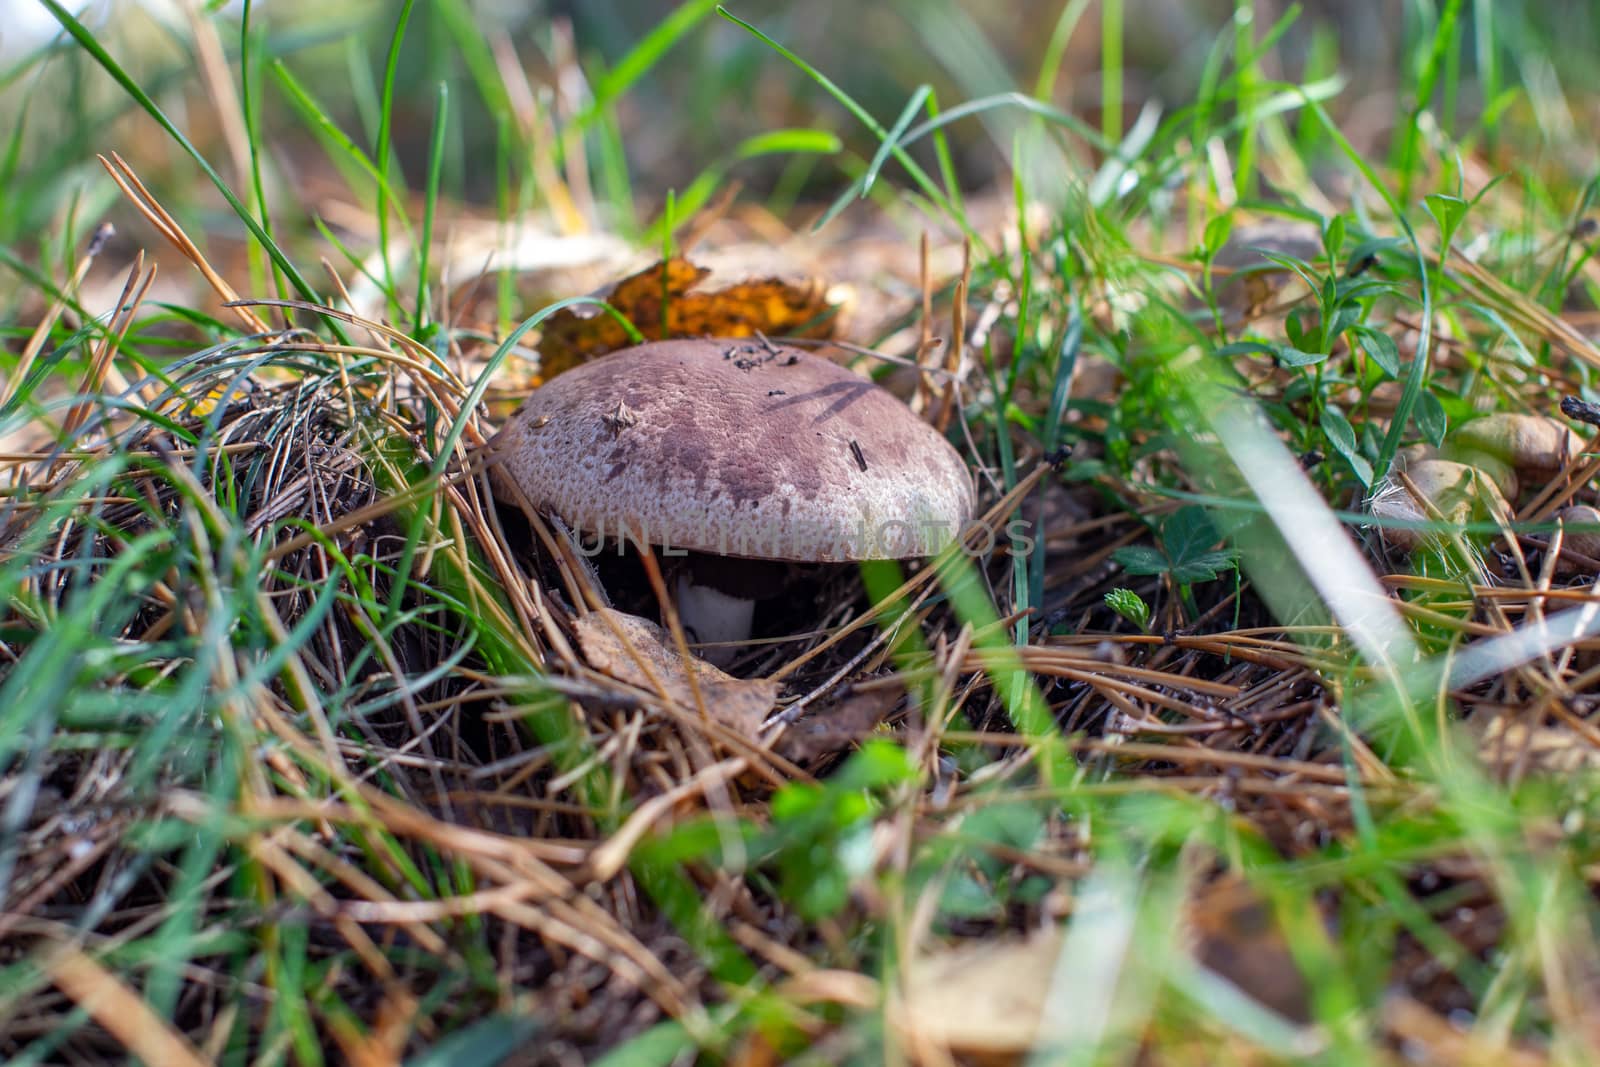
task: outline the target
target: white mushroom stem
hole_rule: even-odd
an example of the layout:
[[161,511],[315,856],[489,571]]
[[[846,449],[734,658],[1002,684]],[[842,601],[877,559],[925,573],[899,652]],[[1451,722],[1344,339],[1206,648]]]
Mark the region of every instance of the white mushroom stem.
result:
[[700,650],[700,656],[717,667],[724,667],[731,663],[740,650],[739,645],[750,637],[755,600],[731,596],[707,585],[695,584],[688,573],[678,576],[676,587],[676,604],[680,620],[695,642],[719,646]]

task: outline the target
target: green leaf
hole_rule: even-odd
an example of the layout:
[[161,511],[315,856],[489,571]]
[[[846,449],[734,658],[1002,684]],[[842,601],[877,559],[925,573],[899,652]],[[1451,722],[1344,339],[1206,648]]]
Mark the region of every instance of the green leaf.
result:
[[1312,349],[1317,347],[1316,343],[1314,313],[1307,307],[1297,307],[1287,316],[1284,323],[1284,332],[1289,342],[1294,348],[1305,349]]
[[1268,343],[1256,341],[1239,341],[1217,348],[1214,353],[1220,357],[1231,357],[1242,355],[1262,354],[1271,356],[1282,365],[1291,367],[1315,364],[1326,359],[1327,354],[1309,353],[1292,346],[1279,343]]
[[1388,251],[1405,248],[1407,243],[1403,239],[1396,237],[1376,237],[1363,240],[1353,249],[1349,258],[1349,263],[1359,263],[1369,258],[1375,258]]
[[1204,509],[1196,505],[1189,505],[1179,509],[1163,521],[1161,528],[1162,543],[1173,580],[1182,585],[1212,579],[1234,566],[1235,554],[1230,550],[1212,550],[1221,537]]
[[1232,550],[1217,550],[1206,552],[1174,564],[1171,574],[1173,581],[1183,586],[1201,581],[1214,580],[1223,574],[1233,570],[1236,565],[1236,553]]
[[1398,287],[1384,279],[1367,276],[1341,278],[1335,286],[1338,302],[1353,302],[1377,295],[1394,293],[1398,291]]
[[1175,564],[1184,562],[1212,548],[1220,538],[1215,527],[1202,507],[1190,504],[1180,508],[1167,517],[1161,524],[1161,541],[1167,557]]
[[1334,313],[1327,329],[1327,339],[1330,344],[1336,339],[1359,322],[1363,313],[1361,305],[1350,303],[1340,305]]
[[1232,232],[1233,224],[1233,213],[1229,211],[1215,216],[1207,222],[1203,232],[1203,251],[1208,259],[1213,257],[1223,248]]
[[884,740],[873,740],[866,743],[848,760],[836,776],[829,783],[829,788],[856,791],[897,785],[916,780],[917,769],[905,750],[895,743]]
[[864,199],[869,193],[891,152],[898,144],[918,112],[922,110],[932,90],[930,85],[921,85],[916,89],[896,122],[878,148],[860,182],[860,197]]
[[529,1017],[495,1015],[466,1027],[442,1039],[431,1048],[407,1060],[406,1067],[494,1067],[528,1044],[540,1028],[539,1020]]
[[1344,244],[1346,233],[1346,224],[1343,214],[1336,214],[1330,218],[1324,219],[1323,232],[1323,241],[1324,249],[1330,262],[1336,260]]
[[1134,545],[1116,549],[1113,553],[1113,559],[1130,575],[1157,575],[1165,573],[1171,568],[1166,557],[1158,550],[1149,546]]
[[799,819],[820,808],[824,795],[822,786],[807,782],[792,782],[783,786],[774,794],[769,809],[772,818],[779,822],[789,821]]
[[1278,346],[1258,341],[1238,341],[1220,347],[1215,350],[1215,354],[1220,357],[1229,358],[1242,355],[1253,355],[1258,354],[1272,356],[1276,356]]
[[1400,371],[1398,343],[1389,334],[1373,327],[1362,326],[1355,330],[1368,356],[1391,378],[1398,378]]
[[1104,601],[1111,610],[1134,625],[1142,631],[1148,631],[1151,614],[1150,606],[1136,593],[1126,588],[1117,588],[1105,594]]
[[1371,464],[1361,453],[1354,430],[1344,415],[1335,408],[1324,408],[1319,421],[1325,435],[1335,451],[1347,461],[1364,487],[1370,487],[1373,479],[1373,470]]
[[999,845],[1020,852],[1029,852],[1037,845],[1045,830],[1045,823],[1042,813],[1035,805],[1019,802],[991,804],[981,807],[964,819],[960,825],[960,833],[966,839],[989,845]]
[[976,919],[995,916],[1000,911],[1000,900],[995,892],[970,874],[958,872],[945,883],[939,897],[939,910],[941,915],[952,918]]
[[1442,443],[1448,427],[1447,416],[1439,400],[1431,390],[1424,389],[1420,394],[1415,416],[1419,428],[1427,442],[1437,447]]
[[1310,352],[1286,345],[1275,346],[1274,355],[1281,365],[1288,367],[1297,367],[1313,365],[1325,361],[1328,357],[1328,353]]
[[1354,430],[1343,414],[1334,408],[1325,408],[1320,417],[1320,424],[1330,444],[1342,454],[1354,453],[1357,447]]
[[1468,203],[1459,197],[1436,193],[1426,196],[1425,201],[1427,209],[1439,225],[1445,244],[1449,244],[1470,207]]

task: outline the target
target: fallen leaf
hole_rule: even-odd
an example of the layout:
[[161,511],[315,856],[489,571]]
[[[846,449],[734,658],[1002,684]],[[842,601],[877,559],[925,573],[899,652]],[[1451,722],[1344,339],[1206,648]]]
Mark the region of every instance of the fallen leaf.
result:
[[1245,881],[1226,876],[1200,888],[1190,901],[1187,918],[1193,940],[1192,955],[1204,968],[1223,978],[1259,1004],[1296,1023],[1308,1023],[1311,1017],[1311,992],[1268,902]]
[[[604,674],[647,691],[656,691],[656,682],[675,703],[694,708],[695,700],[683,659],[666,631],[648,620],[605,607],[584,616],[575,622],[576,637],[589,665]],[[745,680],[733,677],[701,659],[691,656],[688,662],[707,712],[713,720],[754,740],[775,704],[781,683],[764,679]]]
[[792,762],[802,765],[855,744],[872,732],[878,724],[900,701],[904,691],[881,688],[851,694],[810,712],[787,729],[775,746],[777,753]]
[[891,1017],[912,1046],[986,1055],[1021,1054],[1033,1048],[1039,1036],[1041,1019],[1063,945],[1062,932],[1052,929],[1024,940],[1006,938],[963,944],[908,961]]
[[[645,338],[653,340],[681,337],[744,337],[756,334],[825,339],[833,337],[835,307],[826,300],[826,286],[816,282],[801,285],[775,278],[747,281],[709,292],[691,291],[711,273],[679,257],[658,263],[615,284],[603,299],[629,319]],[[545,381],[586,361],[634,343],[616,318],[597,306],[585,305],[558,310],[545,322],[539,344],[541,375]]]

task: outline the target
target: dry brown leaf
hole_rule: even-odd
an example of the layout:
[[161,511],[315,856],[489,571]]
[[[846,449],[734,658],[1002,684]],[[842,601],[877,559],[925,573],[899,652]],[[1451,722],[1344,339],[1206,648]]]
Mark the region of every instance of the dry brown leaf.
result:
[[[775,278],[748,281],[705,293],[691,291],[711,273],[679,257],[658,263],[617,283],[603,299],[628,318],[648,340],[682,337],[745,337],[760,332],[768,335],[826,339],[833,336],[835,319],[824,285],[814,282],[801,285]],[[624,328],[612,315],[592,305],[560,309],[545,322],[539,347],[542,379],[547,380],[588,360],[632,344]]]
[[1017,1055],[1035,1047],[1046,999],[1063,945],[1061,930],[1049,930],[1025,940],[997,939],[960,945],[908,962],[893,1016],[905,1039],[915,1047],[988,1055]]
[[[683,659],[662,627],[639,617],[608,608],[594,611],[576,621],[575,630],[585,658],[594,669],[633,686],[653,691],[652,674],[674,701],[691,708],[696,704]],[[708,663],[692,656],[689,662],[708,714],[716,721],[754,740],[776,701],[780,683],[766,679],[744,680],[729,675]]]
[[855,693],[809,713],[786,731],[775,747],[776,752],[795,764],[804,764],[852,745],[868,735],[899,702],[904,692],[886,688],[880,688]]
[[1194,938],[1193,955],[1202,966],[1232,983],[1243,993],[1284,1018],[1306,1024],[1311,1018],[1311,993],[1268,902],[1247,883],[1237,878],[1226,876],[1199,889],[1189,904],[1188,921]]

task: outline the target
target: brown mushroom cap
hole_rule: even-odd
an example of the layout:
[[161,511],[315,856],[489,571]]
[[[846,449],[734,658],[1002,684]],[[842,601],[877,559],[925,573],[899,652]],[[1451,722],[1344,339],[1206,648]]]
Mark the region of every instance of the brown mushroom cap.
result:
[[975,498],[966,465],[946,440],[887,392],[839,365],[799,349],[745,340],[681,340],[646,344],[612,354],[566,372],[535,391],[494,439],[496,484],[516,486],[534,506],[548,507],[581,531],[712,554],[774,560],[828,562],[932,555],[970,519]]
[[[1421,494],[1436,508],[1446,527],[1460,527],[1473,520],[1487,518],[1497,510],[1504,513],[1508,507],[1494,482],[1471,466],[1444,459],[1422,458],[1404,467],[1407,477]],[[1371,514],[1381,519],[1423,522],[1435,519],[1398,480],[1384,483],[1370,504]],[[1429,531],[1422,527],[1382,527],[1382,537],[1406,552],[1413,551],[1427,541]]]
[[1562,423],[1548,416],[1522,413],[1494,413],[1463,423],[1450,434],[1449,446],[1458,452],[1479,451],[1503,460],[1519,471],[1532,474],[1547,474],[1556,471],[1582,449],[1584,441]]
[[[1568,530],[1564,536],[1564,545],[1573,551],[1591,559],[1600,560],[1600,534],[1586,529]],[[1600,510],[1588,505],[1573,505],[1565,508],[1559,513],[1559,517],[1566,526],[1589,527],[1600,527]]]

